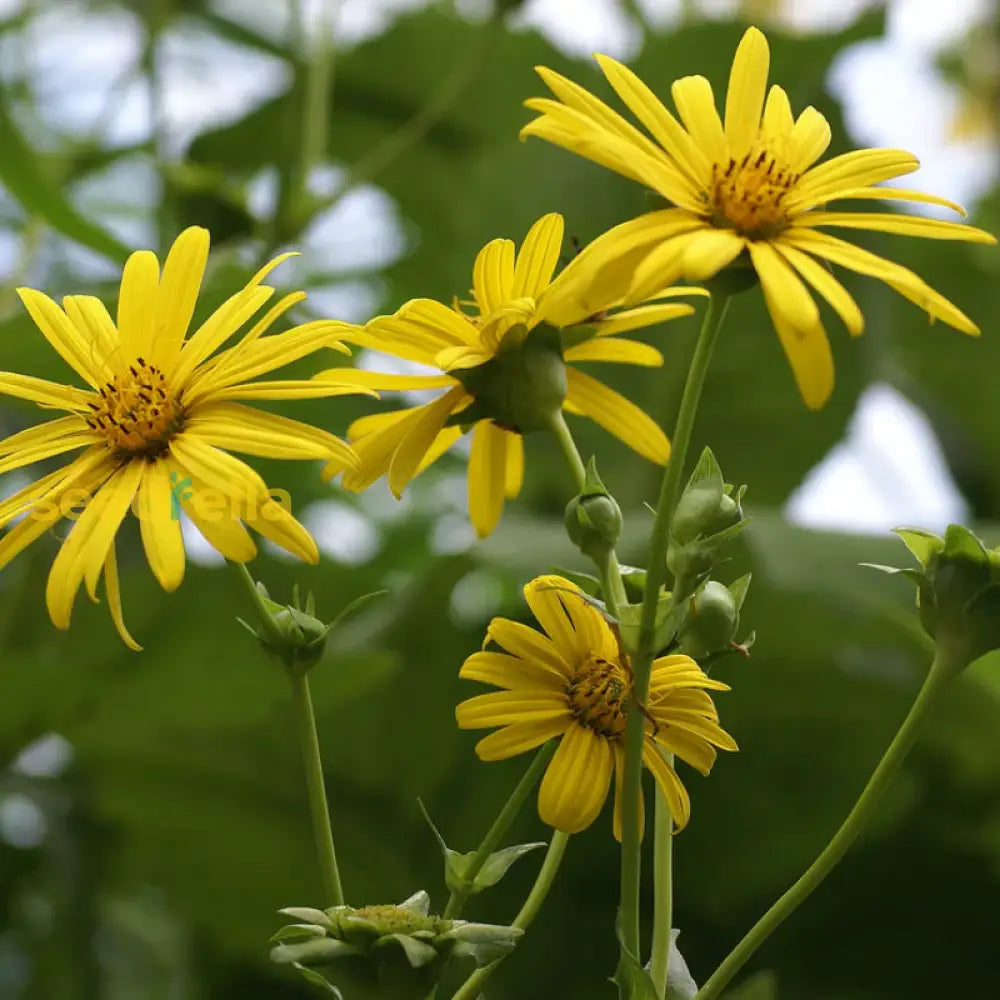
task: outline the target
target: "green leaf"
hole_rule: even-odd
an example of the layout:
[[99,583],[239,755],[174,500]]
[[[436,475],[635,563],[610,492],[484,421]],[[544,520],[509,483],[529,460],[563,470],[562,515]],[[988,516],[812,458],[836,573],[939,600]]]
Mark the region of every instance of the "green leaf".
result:
[[895,534],[903,541],[906,546],[922,565],[926,566],[934,554],[941,551],[944,546],[944,541],[933,533],[920,528],[901,528],[894,529]]
[[318,987],[328,994],[332,996],[337,1000],[344,1000],[343,995],[339,989],[331,983],[319,972],[297,963],[292,963],[293,967],[306,981],[313,985]]
[[66,197],[60,185],[54,182],[20,131],[10,113],[6,101],[0,98],[0,181],[29,214],[37,215],[65,236],[121,264],[129,254],[128,248],[100,226],[81,215]]

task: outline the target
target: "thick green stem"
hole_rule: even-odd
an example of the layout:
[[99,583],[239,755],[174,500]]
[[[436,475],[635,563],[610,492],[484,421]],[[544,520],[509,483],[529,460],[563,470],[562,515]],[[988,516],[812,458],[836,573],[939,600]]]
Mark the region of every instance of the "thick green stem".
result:
[[301,749],[314,837],[321,872],[324,902],[325,906],[339,906],[345,903],[336,855],[325,787],[320,750],[307,674],[302,671],[288,670],[288,676],[291,683],[295,715],[295,722]]
[[[293,664],[282,662],[292,688],[296,728],[301,749],[314,837],[321,873],[325,906],[341,905],[345,902],[338,868],[327,799],[319,744],[307,673]],[[263,632],[273,641],[280,640],[281,636],[250,573],[243,564],[232,563],[250,599]]]
[[[662,998],[666,996],[671,938],[673,901],[672,874],[673,819],[664,796],[657,790],[655,798],[655,815],[653,852],[654,874],[654,922],[651,947],[650,974],[658,996]],[[674,756],[670,754],[668,759],[672,765]]]
[[539,780],[555,749],[555,742],[551,741],[538,751],[534,759],[487,832],[463,875],[470,888],[452,890],[442,916],[451,919],[458,917],[478,874],[489,857],[497,848]]
[[[541,868],[529,895],[511,925],[524,930],[531,924],[542,905],[553,883],[561,863],[570,835],[559,831],[555,831]],[[498,959],[476,971],[458,988],[451,1000],[473,1000],[480,996],[480,988],[501,963],[503,959]]]
[[942,649],[938,649],[935,659],[909,712],[844,823],[810,867],[768,910],[725,959],[697,994],[696,1000],[715,1000],[764,941],[815,889],[843,857],[873,815],[884,792],[915,742],[926,718],[950,679],[957,673],[956,666]]
[[[654,649],[657,607],[666,569],[666,553],[673,513],[679,498],[684,465],[700,397],[716,338],[728,307],[729,297],[713,295],[709,302],[689,369],[680,405],[670,458],[663,476],[649,547],[639,633],[632,661],[634,696],[637,703],[643,706],[647,696]],[[623,788],[620,919],[623,948],[639,957],[640,830],[638,821],[645,719],[642,711],[630,711],[627,720]],[[669,928],[659,927],[669,940]],[[660,872],[660,881],[669,877]]]

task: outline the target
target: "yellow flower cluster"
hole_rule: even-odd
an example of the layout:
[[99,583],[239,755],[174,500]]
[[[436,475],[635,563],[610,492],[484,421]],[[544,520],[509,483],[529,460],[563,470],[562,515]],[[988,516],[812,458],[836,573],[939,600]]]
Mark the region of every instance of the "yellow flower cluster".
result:
[[[571,80],[543,67],[538,72],[553,96],[526,102],[539,115],[522,129],[653,189],[669,206],[622,222],[560,266],[564,253],[563,218],[546,214],[531,227],[518,250],[508,238],[487,242],[472,264],[471,300],[447,304],[421,297],[360,326],[324,319],[272,334],[271,326],[306,296],[294,291],[267,308],[275,290],[264,282],[279,256],[192,330],[209,250],[209,233],[193,227],[179,235],[162,265],[151,251],[136,252],[125,265],[114,319],[98,297],[70,294],[59,304],[38,290],[17,289],[37,328],[78,378],[74,385],[0,371],[0,392],[64,414],[0,440],[0,474],[72,454],[63,464],[0,501],[0,569],[65,517],[72,523],[50,570],[45,598],[54,625],[66,629],[81,585],[95,601],[101,579],[114,623],[127,645],[138,648],[123,621],[115,541],[129,510],[136,515],[148,564],[165,591],[180,586],[185,566],[182,512],[218,552],[237,563],[257,554],[250,528],[307,562],[319,558],[314,540],[253,469],[233,454],[323,461],[326,478],[341,474],[345,489],[362,491],[384,475],[395,494],[470,431],[469,517],[481,537],[491,532],[525,476],[522,434],[562,422],[562,412],[587,416],[653,463],[667,463],[670,444],[660,427],[636,405],[577,367],[583,361],[662,366],[658,349],[623,335],[694,311],[677,297],[708,294],[677,281],[711,283],[725,270],[738,269],[757,280],[805,404],[820,408],[833,390],[833,361],[813,292],[829,304],[854,336],[864,329],[862,311],[828,265],[878,278],[934,317],[966,333],[979,333],[972,321],[912,272],[828,233],[826,229],[865,229],[931,238],[994,243],[992,235],[969,226],[908,215],[826,210],[833,199],[914,201],[962,209],[942,198],[881,184],[918,168],[916,157],[895,149],[866,149],[821,161],[832,136],[827,120],[811,106],[795,117],[784,89],[767,85],[769,50],[762,32],[750,27],[736,50],[721,118],[708,80],[697,75],[676,80],[671,89],[676,117],[627,66],[598,55],[602,74],[641,128]],[[462,727],[503,727],[479,743],[480,756],[496,760],[562,736],[539,796],[542,816],[570,833],[591,823],[623,761],[621,736],[632,683],[607,624],[564,579],[540,578],[526,587],[526,598],[547,635],[497,618],[489,636],[505,652],[483,651],[468,658],[461,674],[504,689],[466,701],[457,712]],[[718,748],[733,749],[706,691],[724,689],[685,656],[666,656],[654,663],[644,759],[662,789],[679,827],[688,820],[688,798],[661,749],[707,772]],[[319,428],[260,410],[248,403],[412,389],[441,390],[429,403],[357,418],[343,440]],[[328,347],[349,353],[345,341],[430,369],[413,376],[335,367],[306,380],[267,377],[275,370]],[[208,492],[222,501],[210,510],[202,501]]]

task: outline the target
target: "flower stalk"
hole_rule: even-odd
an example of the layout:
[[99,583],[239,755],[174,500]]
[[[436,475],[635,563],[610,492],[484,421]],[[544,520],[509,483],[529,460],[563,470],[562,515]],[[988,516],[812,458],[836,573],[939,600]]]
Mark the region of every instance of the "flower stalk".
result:
[[963,653],[959,655],[960,663],[952,662],[956,658],[948,648],[939,645],[934,660],[914,703],[847,818],[819,856],[799,879],[778,899],[736,946],[697,993],[696,1000],[715,1000],[765,940],[817,887],[843,857],[872,817],[885,791],[916,741],[926,719],[949,682],[968,662]]
[[[720,293],[709,300],[683,391],[670,457],[663,476],[650,542],[637,646],[631,653],[635,700],[644,705],[648,694],[651,667],[655,652],[654,646],[658,603],[666,568],[666,555],[673,515],[680,493],[684,463],[691,438],[698,405],[716,339],[729,305],[729,296]],[[641,793],[642,749],[646,719],[642,712],[633,711],[628,714],[623,785],[620,919],[623,950],[639,956],[640,829],[638,804]],[[671,859],[670,850],[664,849],[656,852],[658,868],[654,875],[659,912],[654,914],[657,955],[661,953],[664,940],[668,950],[670,937]],[[660,822],[661,834],[670,827]]]

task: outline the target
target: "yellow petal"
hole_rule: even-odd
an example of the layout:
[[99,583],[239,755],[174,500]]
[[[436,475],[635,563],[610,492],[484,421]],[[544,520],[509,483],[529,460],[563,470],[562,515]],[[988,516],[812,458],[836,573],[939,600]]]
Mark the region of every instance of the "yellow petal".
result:
[[174,497],[175,481],[171,482],[168,463],[163,461],[147,462],[138,491],[137,512],[144,549],[151,569],[161,586],[168,592],[175,590],[182,582],[185,566],[185,556],[179,518],[180,510],[179,500]]
[[470,519],[480,538],[488,536],[498,523],[504,505],[507,452],[507,432],[488,421],[478,421],[473,429],[468,471],[468,502]]
[[747,154],[757,137],[761,121],[769,67],[769,48],[765,37],[756,27],[750,27],[745,32],[737,48],[730,74],[725,106],[725,132],[731,158],[739,161]]
[[475,749],[478,757],[484,761],[500,760],[515,756],[535,748],[564,732],[568,724],[568,720],[556,718],[509,725],[485,737],[477,743]]
[[703,775],[709,775],[717,758],[717,751],[708,742],[685,731],[669,725],[659,727],[653,738],[655,742],[697,770]]
[[210,240],[208,230],[193,225],[186,229],[176,238],[165,260],[154,306],[155,326],[151,355],[161,367],[168,369],[172,367],[180,351],[195,309],[208,257]]
[[863,187],[910,173],[919,168],[919,162],[912,154],[901,150],[879,148],[852,151],[830,159],[804,173],[798,183],[785,202],[786,210],[791,213],[799,211],[809,206],[837,198],[841,190]]
[[564,353],[564,357],[567,362],[594,361],[614,362],[656,367],[663,364],[663,356],[656,348],[640,342],[623,338],[604,337],[591,339],[568,349]]
[[280,503],[271,498],[261,498],[258,502],[249,501],[241,511],[242,517],[246,524],[278,546],[304,561],[314,565],[319,562],[319,553],[316,543],[305,527]]
[[507,432],[507,457],[504,482],[504,494],[507,499],[514,499],[519,495],[523,483],[524,471],[524,449],[521,435],[511,432]]
[[17,293],[33,321],[53,348],[73,370],[95,388],[107,381],[108,371],[104,363],[104,359],[91,342],[77,329],[63,310],[48,296],[36,290],[20,287]]
[[93,594],[96,581],[104,567],[109,549],[137,491],[144,469],[144,462],[132,461],[111,475],[86,506],[66,538],[51,568],[46,589],[46,601],[51,619],[57,627],[65,629],[69,626],[72,607],[77,591],[86,577],[89,592]]
[[951,209],[963,217],[967,216],[966,210],[959,204],[945,198],[910,189],[904,189],[892,186],[877,185],[873,186],[838,190],[837,199],[901,201],[909,201],[935,205]]
[[657,748],[646,741],[643,746],[643,759],[652,774],[669,808],[675,827],[675,832],[679,832],[688,824],[690,817],[690,802],[689,797],[683,785],[673,769],[663,758]]
[[929,314],[942,320],[960,331],[973,335],[979,334],[978,327],[963,313],[910,270],[826,233],[808,229],[792,228],[782,234],[782,242],[860,273],[869,275],[885,282]]
[[812,166],[827,149],[832,137],[830,125],[824,116],[814,108],[810,106],[803,110],[790,132],[788,139],[788,162],[790,171],[794,174],[801,174]]
[[804,253],[778,240],[774,246],[806,281],[830,304],[842,319],[850,333],[855,336],[860,335],[864,328],[864,318],[856,302],[829,270]]
[[762,136],[766,140],[786,140],[794,126],[794,122],[787,93],[779,85],[772,85],[769,90],[764,109],[761,127]]
[[464,391],[461,386],[456,386],[435,401],[422,408],[420,415],[407,430],[392,456],[388,471],[390,489],[398,499],[409,482],[416,474],[426,453],[443,427],[446,420],[459,406],[464,396]]
[[368,370],[339,367],[323,371],[314,376],[314,380],[334,382],[340,384],[383,390],[398,391],[412,389],[423,389],[450,386],[455,384],[455,379],[447,375],[414,375],[390,374]]
[[598,338],[609,337],[620,333],[651,326],[693,313],[693,307],[686,304],[672,303],[662,303],[643,306],[612,313],[609,318],[595,323]]
[[562,249],[564,225],[562,216],[557,213],[549,213],[533,224],[517,254],[510,297],[514,299],[528,297],[536,300],[550,283]]
[[[343,395],[362,395],[379,398],[379,394],[374,390],[359,386],[341,383],[337,381],[297,380],[265,380],[250,382],[219,389],[207,395],[213,402],[228,400],[277,400],[327,398]],[[195,406],[206,396],[189,401],[189,406]]]
[[662,242],[634,263],[631,269],[631,283],[624,301],[626,305],[633,306],[649,299],[655,291],[678,280],[682,274],[684,253],[694,238],[708,232],[710,227],[704,223],[700,225]]
[[[87,435],[86,444],[98,444],[104,440],[102,436],[90,430],[80,415],[74,415],[59,418],[31,427],[0,440],[0,456],[7,456],[6,460],[0,457],[0,471],[21,466],[39,460],[30,456],[38,452],[39,458],[58,453],[79,445],[67,443],[65,447],[58,447],[68,441],[73,441],[81,435]],[[7,466],[7,459],[13,459],[16,464]],[[56,447],[56,451],[45,451],[51,447]]]
[[744,249],[746,241],[743,237],[730,230],[710,228],[705,228],[690,236],[685,245],[682,261],[682,273],[686,279],[696,281],[706,281],[715,275],[734,260]]
[[153,335],[153,327],[159,282],[159,263],[155,254],[150,251],[136,251],[129,256],[124,267],[120,287],[117,314],[117,326],[123,351],[129,360],[142,356],[152,356],[151,348]]
[[801,395],[808,408],[820,409],[832,393],[834,376],[832,355],[815,304],[799,280],[774,249],[765,243],[750,243],[751,256],[760,279],[765,301],[782,345],[793,371]]
[[567,719],[570,714],[565,691],[558,688],[534,687],[510,691],[493,692],[473,697],[459,704],[456,709],[456,718],[459,728],[470,729],[493,727],[545,719]]
[[243,502],[268,495],[268,489],[263,479],[245,463],[193,435],[182,432],[170,441],[170,455],[195,478],[211,489],[220,491],[223,496]]
[[813,212],[800,215],[796,220],[796,226],[808,227],[833,226],[843,228],[871,230],[932,239],[957,240],[996,245],[997,239],[989,233],[972,226],[924,217],[886,213]]
[[730,155],[726,134],[716,108],[710,82],[704,76],[688,76],[674,82],[671,91],[679,116],[695,143],[705,154],[711,163],[728,166]]
[[567,730],[546,770],[539,792],[539,814],[543,822],[565,833],[578,833],[590,826],[597,817],[607,796],[613,770],[614,758],[611,744],[592,730],[573,723]]
[[564,681],[573,673],[572,662],[555,644],[551,639],[525,624],[495,617],[487,628],[487,642],[492,641],[524,661],[536,663],[541,667],[555,672],[561,675]]
[[515,249],[512,241],[505,239],[493,239],[482,248],[476,258],[473,271],[473,289],[481,313],[485,316],[501,306],[512,297]]
[[95,394],[73,387],[30,376],[0,371],[0,393],[37,403],[43,406],[61,409],[88,412],[88,403],[98,398]]
[[537,688],[565,692],[565,678],[563,674],[534,659],[526,660],[508,654],[489,651],[480,651],[469,656],[463,663],[458,674],[461,678],[491,684],[508,690]]
[[524,586],[523,593],[526,601],[534,616],[555,646],[562,659],[571,664],[577,663],[588,654],[589,650],[586,644],[574,629],[561,597],[564,593],[574,593],[579,589],[569,581],[559,576],[550,574],[537,577]]
[[105,560],[104,571],[104,580],[109,609],[113,622],[121,638],[130,649],[137,652],[142,651],[142,648],[131,635],[124,622],[120,590],[119,578],[114,541],[112,543]]
[[711,165],[705,155],[682,126],[642,80],[626,66],[607,56],[599,54],[595,57],[608,81],[622,100],[643,124],[673,160],[695,188],[703,188],[711,181]]
[[666,463],[670,450],[669,442],[662,430],[654,421],[633,403],[613,390],[575,368],[569,368],[567,372],[568,388],[567,401],[645,458],[662,465]]

